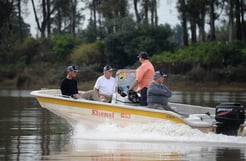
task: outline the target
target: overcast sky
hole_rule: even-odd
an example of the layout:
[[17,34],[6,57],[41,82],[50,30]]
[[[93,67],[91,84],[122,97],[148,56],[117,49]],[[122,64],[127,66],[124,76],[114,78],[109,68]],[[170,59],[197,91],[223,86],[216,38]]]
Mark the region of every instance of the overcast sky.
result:
[[[163,24],[167,23],[171,25],[171,26],[175,26],[180,23],[179,22],[177,17],[178,15],[176,7],[176,1],[178,0],[159,0],[158,12],[159,24]],[[31,25],[31,32],[33,36],[35,36],[37,32],[36,27],[37,26],[35,21],[33,11],[31,6],[31,2],[29,0],[28,10],[29,14],[28,15],[24,15],[25,18],[24,19],[25,22]],[[88,17],[87,18],[88,20]]]

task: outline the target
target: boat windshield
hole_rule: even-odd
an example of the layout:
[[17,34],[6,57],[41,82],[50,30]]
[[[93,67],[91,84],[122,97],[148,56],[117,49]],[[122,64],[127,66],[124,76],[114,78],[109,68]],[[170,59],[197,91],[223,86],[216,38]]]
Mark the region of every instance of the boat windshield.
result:
[[123,89],[125,88],[129,88],[129,86],[131,86],[135,79],[135,70],[127,69],[121,69],[123,70],[118,70],[115,77],[116,79],[116,86],[118,87],[122,87]]

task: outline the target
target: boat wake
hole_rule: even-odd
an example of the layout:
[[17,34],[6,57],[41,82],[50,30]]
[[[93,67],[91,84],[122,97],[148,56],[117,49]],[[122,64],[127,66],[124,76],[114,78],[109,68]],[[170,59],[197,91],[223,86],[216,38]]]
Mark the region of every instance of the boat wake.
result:
[[240,143],[240,145],[246,145],[246,137],[238,136],[229,136],[220,134],[208,133],[204,133],[197,129],[193,129],[185,124],[176,124],[169,121],[163,120],[159,122],[155,122],[147,124],[134,124],[124,127],[120,127],[114,124],[103,123],[98,125],[96,129],[91,129],[87,128],[81,123],[74,126],[74,133],[73,138],[76,138],[90,140],[98,140],[121,141],[146,142],[172,142],[193,143],[204,143],[208,144],[212,143],[212,144],[216,143],[224,146],[228,143],[231,147],[234,143],[237,147]]
[[222,135],[218,135],[210,133],[206,134],[196,129],[193,129],[183,124],[177,124],[167,121],[162,121],[148,124],[134,124],[124,127],[119,127],[113,124],[103,123],[98,126],[94,129],[87,128],[81,123],[74,126],[74,133],[69,143],[65,147],[65,152],[60,153],[48,156],[44,156],[42,160],[71,160],[69,161],[78,160],[89,160],[93,161],[98,160],[117,160],[146,161],[153,160],[157,161],[166,160],[225,160],[223,159],[217,159],[228,153],[233,156],[233,160],[239,160],[246,157],[243,153],[245,151],[246,137],[238,137]]

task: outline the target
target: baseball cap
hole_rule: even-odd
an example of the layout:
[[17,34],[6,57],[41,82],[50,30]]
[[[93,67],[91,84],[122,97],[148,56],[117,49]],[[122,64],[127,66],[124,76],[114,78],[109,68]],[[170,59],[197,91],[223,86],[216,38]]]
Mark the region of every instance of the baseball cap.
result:
[[68,66],[67,69],[67,71],[71,71],[78,72],[80,71],[74,66]]
[[106,65],[103,69],[105,71],[112,71],[113,69],[110,65]]
[[154,74],[153,78],[154,80],[160,77],[167,77],[167,74],[163,73],[160,71],[156,71]]
[[148,59],[149,57],[147,52],[143,51],[139,53],[138,58],[140,57],[144,59]]

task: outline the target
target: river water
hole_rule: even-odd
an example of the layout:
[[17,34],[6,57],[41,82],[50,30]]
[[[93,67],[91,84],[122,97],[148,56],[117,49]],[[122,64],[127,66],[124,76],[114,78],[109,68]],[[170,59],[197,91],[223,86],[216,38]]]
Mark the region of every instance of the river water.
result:
[[[204,134],[197,130],[191,129],[187,126],[175,125],[165,122],[142,125],[133,125],[126,127],[120,127],[103,123],[95,129],[87,129],[83,127],[83,123],[76,125],[70,125],[63,119],[46,110],[41,108],[35,98],[30,96],[30,91],[20,90],[0,90],[0,160],[7,161],[29,161],[50,160],[79,161],[83,160],[94,161],[115,161],[174,160],[191,161],[195,160],[208,161],[239,161],[246,160],[246,137],[239,137],[214,134]],[[215,107],[219,102],[237,102],[242,104],[246,107],[246,92],[182,92],[174,91],[171,100],[169,101]]]

